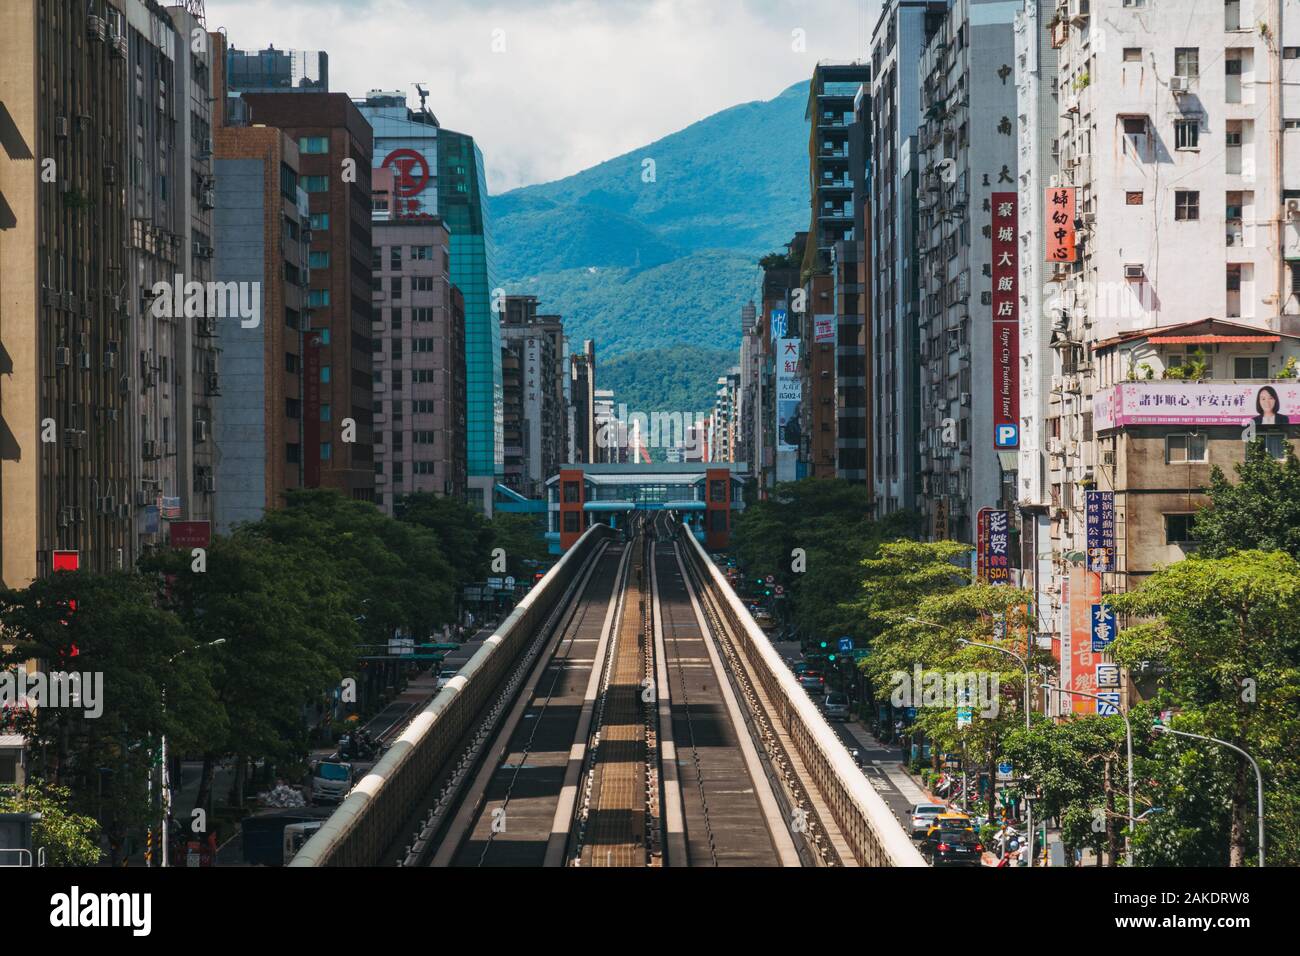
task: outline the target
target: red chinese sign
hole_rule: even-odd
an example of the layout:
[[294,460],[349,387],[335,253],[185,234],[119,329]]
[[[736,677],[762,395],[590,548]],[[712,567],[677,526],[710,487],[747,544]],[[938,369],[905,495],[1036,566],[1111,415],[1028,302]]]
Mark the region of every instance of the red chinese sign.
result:
[[1051,262],[1073,262],[1077,260],[1075,223],[1076,215],[1076,189],[1071,187],[1055,187],[1046,190],[1045,201],[1046,216],[1045,227],[1045,239],[1046,261]]
[[993,419],[995,446],[998,450],[1013,450],[1019,447],[1019,394],[1018,371],[1019,364],[1018,277],[1018,196],[1012,192],[996,192],[991,195],[992,211],[992,258],[991,275],[993,287],[991,296],[993,329]]
[[187,549],[196,547],[205,548],[209,546],[211,538],[211,526],[208,520],[196,520],[194,521],[182,521],[172,522],[169,527],[170,545],[175,548]]

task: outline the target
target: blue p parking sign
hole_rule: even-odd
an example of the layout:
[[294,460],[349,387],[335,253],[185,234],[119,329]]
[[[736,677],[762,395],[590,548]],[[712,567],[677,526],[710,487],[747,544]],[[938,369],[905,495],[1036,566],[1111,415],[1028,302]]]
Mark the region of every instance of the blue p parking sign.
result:
[[1001,424],[996,427],[995,436],[995,446],[999,448],[1017,448],[1019,443],[1018,440],[1018,426],[1015,424]]

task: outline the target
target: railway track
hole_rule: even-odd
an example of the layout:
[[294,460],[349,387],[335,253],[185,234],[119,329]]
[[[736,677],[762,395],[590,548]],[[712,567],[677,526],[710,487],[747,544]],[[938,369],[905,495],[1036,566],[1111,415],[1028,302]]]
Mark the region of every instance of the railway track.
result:
[[503,715],[484,743],[461,760],[464,783],[442,817],[425,820],[421,840],[428,849],[407,856],[432,866],[569,866],[624,867],[856,865],[857,859],[793,740],[777,719],[771,677],[755,680],[745,642],[737,639],[735,619],[692,555],[671,521],[662,517],[632,525],[632,534],[596,552],[566,606],[557,610],[535,658],[521,664],[512,696],[498,705]]

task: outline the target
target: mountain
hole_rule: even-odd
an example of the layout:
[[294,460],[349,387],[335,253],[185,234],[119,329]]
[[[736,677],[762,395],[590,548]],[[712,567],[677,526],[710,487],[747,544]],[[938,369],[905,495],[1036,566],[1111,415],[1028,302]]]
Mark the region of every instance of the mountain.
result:
[[595,340],[598,385],[633,390],[621,398],[634,410],[686,410],[681,401],[700,402],[690,409],[709,407],[719,373],[737,362],[741,306],[757,296],[759,256],[782,248],[808,221],[806,83],[798,83],[771,100],[746,103],[722,111],[655,142],[558,181],[525,187],[490,198],[498,267],[506,291],[539,296],[543,312],[563,314],[571,341]]

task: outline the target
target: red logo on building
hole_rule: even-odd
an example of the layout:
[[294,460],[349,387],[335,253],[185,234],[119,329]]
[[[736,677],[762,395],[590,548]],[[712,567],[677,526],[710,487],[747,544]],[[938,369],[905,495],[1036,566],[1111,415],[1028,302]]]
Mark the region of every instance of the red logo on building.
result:
[[393,172],[395,197],[406,198],[418,195],[425,189],[430,178],[430,170],[427,162],[421,154],[412,149],[402,148],[389,153],[382,162],[381,168],[391,168]]

